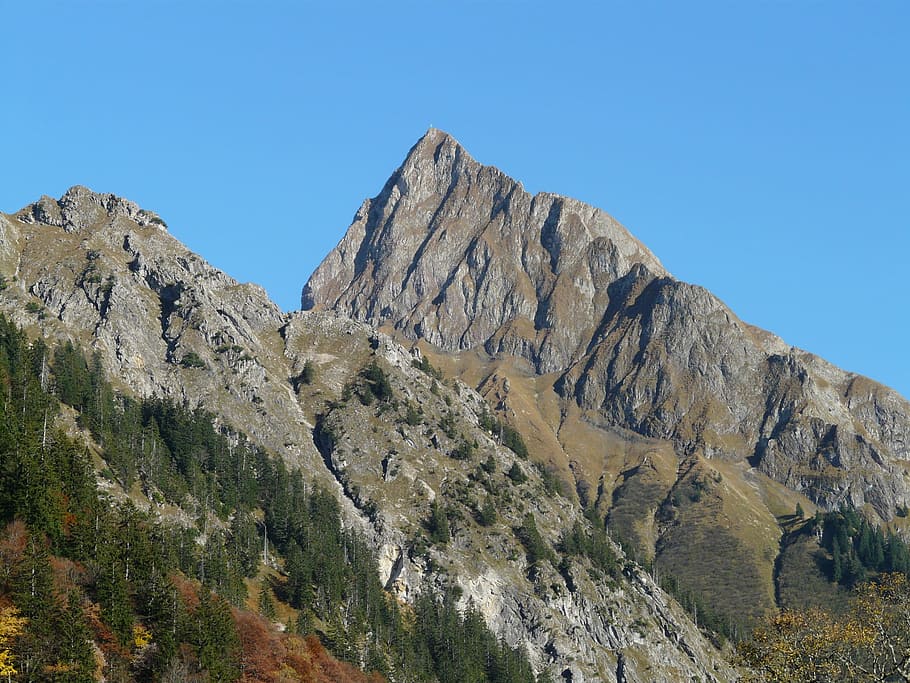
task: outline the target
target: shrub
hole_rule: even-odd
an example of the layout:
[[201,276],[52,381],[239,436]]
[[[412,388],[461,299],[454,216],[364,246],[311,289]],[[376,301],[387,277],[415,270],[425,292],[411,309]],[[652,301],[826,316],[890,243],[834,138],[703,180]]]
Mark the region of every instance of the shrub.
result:
[[516,536],[525,548],[527,559],[529,564],[533,565],[543,560],[554,561],[554,553],[547,543],[544,541],[537,528],[535,519],[531,513],[526,513],[523,519],[522,526],[515,530]]
[[476,511],[475,516],[476,519],[479,524],[486,527],[492,525],[497,520],[497,512],[492,497],[487,497],[483,505]]
[[407,408],[405,419],[406,424],[410,426],[417,426],[423,422],[423,418],[419,409],[416,409],[409,401]]
[[443,509],[439,504],[437,499],[434,499],[431,508],[430,515],[427,521],[426,525],[431,541],[438,544],[446,544],[450,537],[450,529],[448,519]]
[[525,443],[520,433],[510,426],[502,424],[502,443],[520,457],[524,459],[528,458],[528,451]]
[[202,358],[194,351],[190,351],[185,354],[180,362],[180,365],[185,368],[205,368],[206,365]]
[[437,380],[441,380],[443,376],[441,371],[433,366],[426,357],[421,357],[420,361],[415,358],[412,362],[412,366],[420,370],[429,376]]
[[473,454],[474,449],[473,445],[464,440],[461,440],[457,447],[451,452],[451,457],[457,460],[470,460]]
[[512,465],[507,475],[513,482],[517,484],[521,484],[527,481],[527,477],[519,465],[516,460]]
[[374,361],[362,371],[361,375],[366,382],[366,389],[377,399],[383,402],[389,402],[393,397],[393,391],[387,375],[383,369]]
[[309,358],[304,364],[299,377],[300,381],[307,385],[312,384],[315,379],[315,365]]

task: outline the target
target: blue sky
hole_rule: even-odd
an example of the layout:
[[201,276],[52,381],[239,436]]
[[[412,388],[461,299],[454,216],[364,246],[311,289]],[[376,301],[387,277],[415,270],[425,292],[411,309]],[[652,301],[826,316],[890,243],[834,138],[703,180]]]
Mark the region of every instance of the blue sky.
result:
[[0,47],[2,173],[0,210],[12,212],[43,194],[58,196],[74,183],[123,195],[162,215],[177,238],[238,279],[259,282],[284,309],[298,308],[300,289],[315,266],[341,237],[363,199],[374,195],[429,125],[449,131],[480,161],[498,166],[533,191],[547,190],[576,197],[611,212],[653,250],[675,276],[710,288],[741,317],[853,371],[869,375],[910,396],[906,261],[910,253],[910,2],[559,2],[213,2],[97,0],[0,0],[4,37]]

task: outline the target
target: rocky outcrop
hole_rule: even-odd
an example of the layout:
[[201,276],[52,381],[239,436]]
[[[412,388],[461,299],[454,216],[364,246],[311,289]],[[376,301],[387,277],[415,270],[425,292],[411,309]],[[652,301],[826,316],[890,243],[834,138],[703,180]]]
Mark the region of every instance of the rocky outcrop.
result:
[[285,455],[294,464],[319,460],[309,437],[308,420],[286,384],[286,362],[279,330],[287,319],[259,285],[239,283],[189,251],[167,232],[159,216],[115,195],[95,193],[83,187],[73,187],[59,201],[45,197],[0,223],[0,242],[9,253],[0,262],[9,285],[0,298],[2,310],[22,326],[38,326],[45,336],[72,339],[99,356],[115,382],[141,395],[162,395],[206,407],[253,434],[265,447]]
[[480,350],[496,358],[522,357],[540,374],[559,373],[556,387],[563,400],[639,434],[671,440],[681,452],[745,461],[828,509],[847,501],[859,507],[869,504],[885,521],[910,500],[905,464],[910,460],[910,405],[896,393],[869,380],[842,371],[743,322],[709,291],[673,279],[646,248],[606,213],[570,199],[544,193],[532,196],[497,169],[479,164],[451,137],[432,128],[414,147],[377,197],[364,203],[345,236],[305,285],[302,298],[304,309],[329,309],[391,329],[407,339],[424,340],[442,351]]
[[167,229],[166,223],[156,214],[142,209],[135,203],[109,193],[96,193],[83,186],[73,186],[58,201],[45,195],[33,204],[19,212],[17,216],[20,221],[62,227],[68,233],[84,231],[95,227],[100,223],[114,223],[118,218],[141,227],[153,226],[163,230]]
[[[582,557],[530,562],[514,530],[522,526],[524,514],[531,514],[548,545],[557,546],[563,533],[577,523],[588,525],[574,501],[548,490],[537,469],[500,444],[480,423],[486,408],[482,396],[459,382],[440,383],[412,365],[415,358],[383,334],[373,334],[370,361],[379,363],[388,378],[392,398],[385,403],[364,395],[364,380],[353,377],[341,400],[333,402],[320,417],[320,443],[327,466],[358,507],[374,519],[382,578],[390,592],[409,600],[429,584],[444,585],[451,579],[461,591],[461,605],[478,610],[498,635],[525,648],[535,667],[572,681],[734,680],[737,675],[680,609],[636,564],[619,560],[611,575],[605,575]],[[288,329],[294,348],[324,349],[339,323],[322,313],[295,313]],[[443,543],[428,543],[424,526],[433,500],[445,506],[452,525],[452,537]],[[486,499],[495,502],[496,520],[479,523],[477,511]],[[525,481],[514,481],[507,474],[514,465],[525,473]],[[467,455],[457,452],[461,444],[472,444]],[[612,549],[620,559],[623,552],[615,545]]]

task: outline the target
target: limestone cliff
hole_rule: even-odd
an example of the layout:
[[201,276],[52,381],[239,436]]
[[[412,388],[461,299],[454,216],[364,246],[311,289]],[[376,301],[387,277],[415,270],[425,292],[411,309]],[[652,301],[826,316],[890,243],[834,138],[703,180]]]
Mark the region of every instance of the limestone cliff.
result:
[[644,264],[654,276],[666,274],[658,260],[609,215],[575,200],[548,194],[531,196],[516,182],[493,167],[478,165],[453,138],[433,128],[413,148],[403,164],[388,181],[379,196],[363,204],[341,243],[315,272],[303,290],[302,309],[328,308],[374,324],[390,324],[411,338],[420,338],[449,351],[485,346],[490,352],[521,354],[532,360],[541,373],[563,368],[590,342],[600,316],[610,303],[609,284],[627,275],[635,264]]
[[479,164],[449,135],[432,128],[416,145],[376,198],[365,201],[341,242],[314,273],[302,292],[303,309],[329,309],[393,330],[405,339],[424,340],[440,351],[478,350],[494,358],[524,358],[538,375],[554,373],[556,390],[564,403],[570,402],[609,424],[673,442],[679,453],[744,461],[827,509],[846,502],[860,508],[868,504],[885,521],[910,500],[906,463],[910,458],[910,404],[890,389],[841,370],[743,322],[709,291],[675,280],[643,245],[606,213],[574,200],[544,193],[532,196],[497,169]]

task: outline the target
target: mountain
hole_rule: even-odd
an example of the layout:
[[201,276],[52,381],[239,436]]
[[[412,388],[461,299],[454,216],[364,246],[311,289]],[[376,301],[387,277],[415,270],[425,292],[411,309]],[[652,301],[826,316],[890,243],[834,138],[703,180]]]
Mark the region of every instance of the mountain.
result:
[[528,195],[519,184],[496,169],[476,163],[453,138],[432,128],[416,145],[376,199],[365,201],[340,244],[330,253],[303,288],[302,309],[326,308],[377,324],[390,324],[410,338],[421,338],[449,352],[482,346],[490,353],[521,355],[531,361],[539,374],[565,368],[581,349],[590,345],[601,317],[618,294],[609,285],[629,278],[632,268],[643,278],[667,275],[657,259],[608,214],[576,201],[550,194]]
[[[442,354],[439,370],[425,355],[364,323],[329,311],[282,313],[258,286],[236,282],[173,239],[161,217],[119,197],[74,186],[58,200],[46,197],[12,215],[0,215],[0,311],[32,340],[42,390],[65,395],[65,363],[55,363],[47,380],[45,349],[72,342],[88,352],[124,401],[157,398],[145,411],[206,409],[215,416],[207,428],[218,430],[217,454],[202,442],[184,449],[181,462],[164,463],[144,446],[176,425],[151,421],[118,446],[117,461],[76,404],[59,412],[56,423],[90,452],[100,489],[114,508],[137,506],[154,524],[207,549],[213,537],[235,540],[234,524],[241,512],[261,521],[252,531],[265,557],[249,580],[282,596],[300,569],[291,549],[273,561],[268,555],[290,549],[293,516],[279,513],[295,485],[287,483],[263,494],[262,509],[231,510],[221,496],[270,467],[233,456],[246,453],[239,431],[263,454],[337,497],[345,528],[364,537],[376,559],[376,586],[404,615],[428,609],[421,595],[445,602],[454,595],[466,619],[478,619],[540,674],[575,681],[734,680],[736,671],[675,599],[608,537],[596,509],[584,510],[557,470],[527,458],[525,443],[512,422],[500,420],[480,392],[450,375]],[[350,612],[359,584],[341,612],[325,612],[291,597],[279,607],[286,619],[311,615],[310,625],[338,655],[363,668],[379,663],[391,681],[428,680],[392,664],[390,644],[365,627]],[[597,212],[597,237],[588,259],[600,269],[592,284],[648,254],[634,239],[615,249],[611,238],[625,231]],[[662,467],[676,456],[659,441],[618,434],[632,459],[646,456]],[[541,342],[540,363],[557,363],[580,338],[555,336]],[[561,263],[559,240],[578,231],[574,217],[559,218],[552,199],[552,258]],[[135,406],[114,403],[97,417],[102,424],[138,418]],[[550,317],[564,315],[559,293],[572,282],[552,277]],[[212,581],[203,561],[184,563],[185,581]],[[80,580],[86,602],[103,593],[87,570]],[[187,485],[175,486],[161,471],[186,471]],[[480,388],[508,393],[508,376]],[[516,278],[514,305],[525,305],[516,293],[528,283]],[[94,378],[87,395],[105,394]],[[457,674],[437,672],[439,680],[458,680]],[[328,589],[318,584],[311,587],[323,600]],[[409,627],[429,630],[433,618]]]
[[729,622],[746,624],[781,601],[780,562],[783,517],[796,509],[831,511],[845,505],[901,529],[910,494],[910,404],[895,392],[864,377],[848,373],[745,322],[709,291],[673,278],[641,243],[606,213],[577,201],[546,193],[532,195],[495,168],[477,163],[453,137],[432,128],[419,140],[376,197],[363,203],[343,239],[311,276],[302,293],[303,310],[332,310],[379,327],[406,344],[414,344],[440,365],[482,393],[501,417],[526,435],[532,456],[572,484],[582,505],[593,505],[637,557],[673,572],[686,589],[714,604]]

